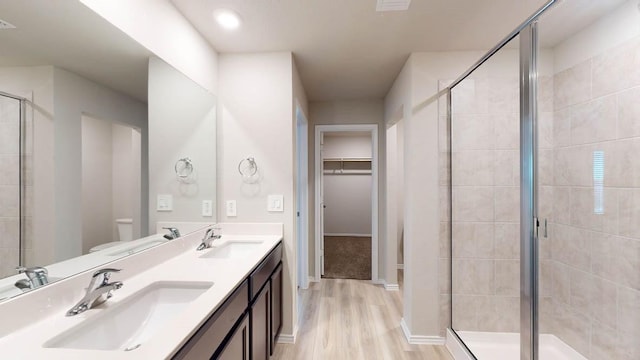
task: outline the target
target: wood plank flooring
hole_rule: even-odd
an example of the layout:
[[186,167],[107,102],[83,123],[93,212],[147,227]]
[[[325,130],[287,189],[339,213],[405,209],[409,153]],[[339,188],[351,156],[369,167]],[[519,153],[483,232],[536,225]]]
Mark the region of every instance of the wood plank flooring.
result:
[[399,326],[402,312],[401,291],[390,292],[365,280],[339,279],[323,279],[317,283],[311,283],[309,289],[301,291],[305,306],[301,328],[298,333],[296,344],[277,344],[272,360],[319,360],[323,359],[338,360],[372,360],[376,359],[387,360],[405,359],[442,360],[453,360],[444,346],[418,345],[408,345]]

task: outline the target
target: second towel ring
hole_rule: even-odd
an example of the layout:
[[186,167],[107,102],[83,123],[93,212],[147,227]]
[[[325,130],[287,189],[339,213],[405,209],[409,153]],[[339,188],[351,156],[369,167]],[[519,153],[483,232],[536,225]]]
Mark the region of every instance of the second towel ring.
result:
[[258,169],[257,163],[256,163],[254,158],[252,157],[248,157],[246,158],[241,160],[238,165],[238,170],[240,174],[244,177],[251,177],[255,175],[257,173]]

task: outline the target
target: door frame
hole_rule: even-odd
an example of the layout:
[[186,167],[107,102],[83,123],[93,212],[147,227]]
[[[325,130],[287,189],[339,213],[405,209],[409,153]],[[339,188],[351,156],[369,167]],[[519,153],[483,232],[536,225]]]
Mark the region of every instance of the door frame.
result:
[[296,103],[296,130],[295,134],[296,138],[296,203],[295,201],[296,210],[295,219],[297,244],[298,250],[297,273],[298,279],[297,286],[303,289],[307,289],[309,285],[309,240],[309,209],[308,164],[308,121],[300,106]]
[[378,235],[379,225],[378,221],[379,203],[379,184],[378,163],[379,159],[378,148],[378,124],[350,124],[348,125],[315,125],[315,131],[314,154],[314,164],[315,174],[314,178],[315,194],[314,198],[315,220],[315,281],[320,281],[321,277],[321,246],[323,230],[323,225],[321,219],[322,204],[320,200],[321,196],[321,189],[319,184],[321,184],[322,170],[321,147],[320,141],[323,133],[328,132],[370,132],[372,140],[372,184],[371,191],[372,221],[371,274],[371,280],[374,284],[379,282],[378,265],[379,256],[378,251]]

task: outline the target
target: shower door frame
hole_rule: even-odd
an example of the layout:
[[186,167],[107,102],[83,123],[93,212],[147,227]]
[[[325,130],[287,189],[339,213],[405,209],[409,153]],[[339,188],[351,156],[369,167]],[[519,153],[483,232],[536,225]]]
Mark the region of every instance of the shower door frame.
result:
[[[537,64],[539,49],[537,30],[537,22],[538,18],[559,1],[550,0],[546,3],[466,71],[447,88],[448,148],[449,168],[452,169],[452,113],[451,92],[453,88],[464,80],[518,35],[520,43],[519,56],[520,70],[519,77],[520,95],[520,233],[520,360],[538,360],[539,354],[538,299],[539,289],[538,266],[538,229],[539,225],[537,210],[538,201],[537,196],[537,84],[538,75]],[[451,306],[450,321],[450,333],[454,335],[470,357],[476,358],[453,328],[453,306]],[[449,208],[450,249],[453,249],[453,203]],[[453,199],[452,173],[449,177],[449,200]],[[453,290],[453,260],[450,261],[451,287]],[[449,257],[453,259],[453,253]]]
[[23,200],[26,195],[25,191],[24,174],[24,163],[23,156],[25,153],[24,149],[25,143],[24,139],[26,122],[26,99],[0,90],[0,96],[6,97],[15,100],[19,102],[19,127],[18,134],[19,138],[18,151],[19,156],[18,157],[18,187],[19,191],[18,204],[18,266],[24,266],[25,262],[25,255],[23,250],[24,238],[23,240],[24,233],[23,229],[24,221],[23,222],[24,213],[23,215],[24,208]]

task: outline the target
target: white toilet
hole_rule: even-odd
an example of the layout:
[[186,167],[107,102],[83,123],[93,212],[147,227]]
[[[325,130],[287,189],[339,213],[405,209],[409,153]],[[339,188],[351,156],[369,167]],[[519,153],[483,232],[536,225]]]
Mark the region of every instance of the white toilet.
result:
[[116,219],[117,229],[118,229],[119,241],[108,242],[94,247],[90,249],[90,252],[95,252],[109,248],[118,245],[122,244],[124,242],[131,241],[133,236],[133,223],[132,219],[128,218],[124,218],[122,219]]

